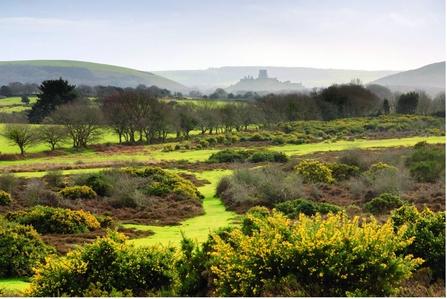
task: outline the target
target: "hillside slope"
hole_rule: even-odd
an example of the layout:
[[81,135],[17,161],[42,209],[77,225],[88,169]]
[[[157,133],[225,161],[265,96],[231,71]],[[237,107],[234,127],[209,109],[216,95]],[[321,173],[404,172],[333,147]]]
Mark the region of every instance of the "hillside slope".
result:
[[417,69],[402,72],[384,77],[371,82],[371,84],[378,84],[389,88],[394,91],[399,91],[404,92],[416,89],[423,89],[430,93],[434,93],[445,90],[446,81],[445,68],[445,61],[427,65]]
[[28,61],[0,61],[0,85],[6,85],[11,82],[32,83],[40,84],[44,80],[62,78],[69,81],[70,84],[78,85],[83,84],[92,86],[101,85],[111,85],[121,87],[135,87],[140,84],[144,84],[148,87],[154,85],[160,88],[165,88],[172,91],[178,91],[185,92],[189,88],[174,81],[152,73],[139,71],[134,69],[127,68],[103,64],[79,61],[63,60],[30,60]]

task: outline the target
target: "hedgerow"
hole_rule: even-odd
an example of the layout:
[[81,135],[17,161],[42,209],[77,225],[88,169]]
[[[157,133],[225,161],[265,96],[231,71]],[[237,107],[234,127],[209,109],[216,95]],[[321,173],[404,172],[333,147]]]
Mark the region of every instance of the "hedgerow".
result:
[[42,234],[55,233],[65,234],[76,233],[81,233],[99,229],[101,225],[94,215],[89,212],[81,210],[75,211],[68,209],[56,208],[38,205],[26,210],[22,210],[6,213],[5,218],[9,221],[13,221],[25,225],[32,225],[36,231]]
[[412,271],[422,263],[422,259],[395,254],[411,244],[414,239],[405,237],[405,226],[395,232],[391,220],[381,226],[373,219],[360,221],[358,216],[350,220],[344,213],[329,214],[326,220],[318,214],[312,218],[301,214],[297,221],[292,222],[280,213],[273,212],[267,217],[258,217],[248,212],[247,216],[258,227],[248,236],[240,229],[233,229],[225,240],[213,233],[215,244],[210,252],[210,269],[216,277],[214,280],[215,288],[213,296],[261,296],[265,294],[267,286],[284,284],[289,288],[291,280],[298,284],[299,294],[307,296],[389,296],[395,294],[402,280],[411,276]]

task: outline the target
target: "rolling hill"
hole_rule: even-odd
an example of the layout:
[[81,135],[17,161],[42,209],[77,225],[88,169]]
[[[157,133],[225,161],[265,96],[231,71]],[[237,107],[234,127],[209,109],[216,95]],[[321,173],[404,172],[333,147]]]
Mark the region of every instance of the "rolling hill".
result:
[[445,67],[445,61],[427,65],[420,68],[386,76],[369,83],[372,84],[377,84],[388,87],[392,91],[408,92],[417,89],[421,89],[426,91],[431,94],[433,94],[445,90],[446,82]]
[[27,61],[0,61],[0,85],[6,85],[11,82],[32,83],[40,84],[44,80],[62,78],[69,81],[70,84],[79,85],[83,84],[92,86],[101,85],[111,85],[121,87],[135,87],[140,84],[144,84],[148,87],[154,85],[160,88],[165,88],[171,91],[176,91],[185,92],[189,88],[174,81],[152,73],[140,71],[133,69],[103,64],[79,61],[63,60],[31,60]]

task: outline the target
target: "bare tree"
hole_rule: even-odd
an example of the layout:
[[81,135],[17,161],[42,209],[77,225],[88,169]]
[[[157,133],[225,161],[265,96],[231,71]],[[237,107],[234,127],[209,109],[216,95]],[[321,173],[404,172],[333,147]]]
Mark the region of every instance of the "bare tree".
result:
[[54,151],[56,146],[57,145],[67,140],[68,136],[68,132],[66,128],[58,125],[44,124],[38,128],[38,136],[41,142],[48,144],[50,147],[51,151]]
[[39,143],[39,141],[36,127],[30,124],[16,123],[7,123],[3,128],[0,134],[6,139],[7,139],[10,144],[19,146],[21,155],[24,156],[27,150],[31,147]]
[[428,115],[430,112],[432,105],[432,100],[425,90],[418,90],[416,91],[419,95],[418,104],[416,109],[416,113],[422,115]]
[[82,147],[86,147],[91,143],[100,139],[102,135],[102,130],[103,118],[100,109],[89,104],[89,100],[84,101],[78,101],[61,106],[51,114],[47,121],[50,123],[62,125],[66,129],[69,136],[73,142],[73,147],[77,148]]

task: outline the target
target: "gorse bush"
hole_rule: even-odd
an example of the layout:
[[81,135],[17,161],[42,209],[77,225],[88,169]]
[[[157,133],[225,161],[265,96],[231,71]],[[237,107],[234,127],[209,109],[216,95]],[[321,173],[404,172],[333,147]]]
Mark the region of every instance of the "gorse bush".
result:
[[48,207],[39,205],[29,209],[5,213],[5,218],[9,221],[13,221],[25,225],[32,225],[36,231],[42,234],[55,233],[65,234],[76,233],[81,233],[95,230],[100,228],[100,224],[93,214],[82,210],[75,211],[67,209]]
[[327,219],[322,219],[320,215],[309,217],[300,214],[298,221],[292,222],[280,213],[273,212],[270,216],[255,217],[255,214],[247,213],[247,217],[258,227],[249,235],[244,234],[242,229],[233,229],[225,240],[213,233],[215,243],[210,253],[210,269],[216,277],[214,296],[259,296],[266,293],[266,288],[272,285],[290,287],[292,280],[300,286],[293,286],[306,296],[344,296],[353,294],[367,296],[390,296],[396,293],[402,280],[411,276],[412,271],[422,263],[421,259],[395,254],[412,244],[413,238],[405,238],[405,226],[396,231],[390,221],[381,226],[373,219],[361,221],[357,217],[351,220],[343,213],[328,215]]
[[400,207],[405,203],[399,198],[399,197],[389,193],[384,193],[379,196],[366,203],[364,206],[364,210],[374,215],[380,215],[384,213]]
[[47,246],[42,240],[40,236],[35,229],[31,226],[22,225],[14,222],[8,222],[0,219],[0,278],[19,277],[28,277],[34,274],[33,268],[39,263],[45,263],[45,258],[52,254],[56,254],[54,248]]
[[404,205],[400,208],[392,211],[391,216],[395,230],[400,230],[403,226],[407,227],[404,236],[408,238],[414,237],[413,243],[403,249],[398,253],[407,254],[411,254],[424,260],[423,267],[429,267],[432,271],[434,280],[440,278],[445,280],[445,255],[446,251],[445,242],[445,211],[436,213],[425,207],[423,211],[419,212],[415,206]]
[[2,190],[0,190],[0,206],[7,206],[11,205],[13,201],[11,195],[8,193]]
[[80,186],[66,187],[59,191],[59,194],[65,198],[74,200],[75,199],[91,199],[97,196],[96,192],[95,192],[91,187],[83,185],[85,186]]
[[41,266],[36,269],[36,275],[31,278],[31,287],[25,295],[33,297],[87,296],[93,294],[114,294],[138,297],[149,296],[176,296],[178,289],[179,283],[175,269],[175,248],[157,246],[149,247],[136,247],[126,243],[124,235],[110,231],[106,237],[98,238],[94,243],[75,248],[64,257],[48,259],[46,265]]
[[325,183],[330,183],[334,182],[334,178],[332,177],[332,173],[331,169],[321,162],[316,160],[304,160],[294,167],[294,171],[299,174],[302,175],[305,183],[316,183],[320,182]]

